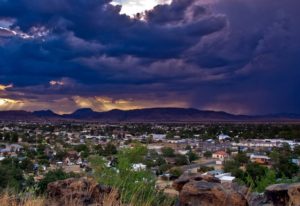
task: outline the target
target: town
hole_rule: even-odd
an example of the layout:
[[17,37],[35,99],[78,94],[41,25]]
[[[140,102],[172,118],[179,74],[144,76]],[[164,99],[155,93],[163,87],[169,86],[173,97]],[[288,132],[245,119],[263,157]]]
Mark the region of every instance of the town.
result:
[[282,182],[299,182],[300,150],[300,127],[296,124],[219,124],[215,123],[207,124],[137,124],[131,123],[125,124],[110,124],[70,122],[56,123],[47,122],[43,123],[25,122],[1,122],[0,127],[0,189],[4,190],[8,187],[12,187],[18,190],[24,190],[36,186],[38,193],[44,193],[48,183],[70,177],[92,176],[97,178],[100,174],[99,181],[105,184],[115,186],[116,182],[123,172],[127,171],[131,183],[147,179],[152,182],[155,190],[161,192],[167,197],[176,198],[178,193],[173,186],[175,181],[184,174],[209,174],[220,180],[220,182],[230,184],[238,182],[252,188],[253,191],[262,192],[269,185]]

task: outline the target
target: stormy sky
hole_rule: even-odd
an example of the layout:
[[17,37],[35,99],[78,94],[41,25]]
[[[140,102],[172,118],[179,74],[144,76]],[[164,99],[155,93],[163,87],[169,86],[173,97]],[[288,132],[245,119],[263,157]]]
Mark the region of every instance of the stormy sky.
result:
[[294,0],[153,0],[0,0],[0,110],[33,110],[50,109],[60,113],[70,113],[78,108],[89,107],[99,111],[115,109],[130,109],[150,107],[191,107],[206,110],[219,110],[239,114],[300,113],[300,0]]

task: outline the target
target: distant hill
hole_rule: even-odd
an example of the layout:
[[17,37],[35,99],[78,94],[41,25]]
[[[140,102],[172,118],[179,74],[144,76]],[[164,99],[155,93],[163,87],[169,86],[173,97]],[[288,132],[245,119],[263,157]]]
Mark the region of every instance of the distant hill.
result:
[[43,110],[39,111],[36,111],[31,114],[33,115],[40,118],[60,118],[61,116],[57,114],[50,110]]
[[258,116],[240,115],[235,115],[220,111],[206,111],[190,108],[154,108],[130,110],[113,110],[105,112],[96,112],[89,108],[83,108],[75,111],[74,113],[61,115],[57,114],[50,110],[45,110],[32,112],[22,111],[0,111],[0,120],[6,120],[15,121],[20,120],[24,121],[55,120],[69,120],[88,121],[111,122],[222,122],[241,121],[239,122],[256,121],[289,121],[300,122],[300,115],[296,114],[275,114]]

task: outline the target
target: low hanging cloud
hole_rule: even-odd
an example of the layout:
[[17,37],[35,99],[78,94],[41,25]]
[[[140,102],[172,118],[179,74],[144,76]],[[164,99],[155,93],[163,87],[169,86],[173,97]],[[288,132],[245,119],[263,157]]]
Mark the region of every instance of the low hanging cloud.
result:
[[13,87],[13,85],[12,84],[6,85],[4,85],[0,84],[0,91],[4,91],[8,89]]
[[[7,91],[0,93],[0,98],[24,102],[19,108],[32,110],[50,108],[60,112],[68,112],[83,106],[81,102],[87,101],[86,105],[98,110],[104,110],[117,108],[124,109],[147,107],[175,106],[194,107],[201,109],[214,109],[237,113],[253,113],[300,112],[300,98],[298,94],[300,71],[300,27],[299,0],[287,0],[283,2],[271,0],[216,0],[212,1],[200,0],[174,0],[169,4],[159,5],[144,13],[142,19],[129,17],[121,12],[122,6],[113,4],[110,0],[77,1],[69,0],[17,0],[15,1],[0,1],[0,91]],[[104,97],[111,100],[106,105],[97,98]],[[7,89],[4,85],[11,84],[15,87]]]

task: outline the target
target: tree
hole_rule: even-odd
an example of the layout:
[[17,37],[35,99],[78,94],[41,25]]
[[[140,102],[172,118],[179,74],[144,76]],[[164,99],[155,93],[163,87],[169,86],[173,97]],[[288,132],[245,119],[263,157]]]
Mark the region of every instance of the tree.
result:
[[166,164],[161,165],[159,166],[159,170],[161,173],[165,172],[171,168],[173,166]]
[[23,181],[24,183],[24,178],[22,170],[18,167],[18,163],[17,159],[15,159],[7,158],[0,163],[0,190],[2,190],[8,188],[13,189],[17,191],[21,189],[22,185]]
[[197,154],[191,151],[190,150],[187,154],[189,161],[190,162],[197,160],[199,158]]
[[289,150],[287,146],[286,149],[284,149],[286,155],[285,155],[279,151],[272,151],[270,154],[270,159],[271,157],[273,167],[276,173],[277,177],[286,177],[291,178],[299,171],[299,167],[291,161],[291,157],[289,154],[288,156]]
[[76,177],[77,176],[73,173],[65,173],[63,170],[59,169],[57,170],[49,171],[45,176],[38,184],[38,188],[39,188],[38,192],[42,194],[46,191],[47,185],[52,182],[56,182],[55,181],[67,179],[72,177]]
[[262,193],[260,192],[264,192],[266,187],[268,187],[268,186],[276,183],[276,172],[274,170],[268,169],[267,170],[265,175],[262,179],[261,177],[261,180],[256,183],[257,185],[255,189],[256,191]]
[[300,145],[296,145],[298,146],[295,146],[294,150],[294,154],[298,156],[296,157],[300,157]]
[[185,165],[189,164],[189,161],[187,156],[183,155],[176,155],[175,160],[175,164],[178,165]]
[[39,155],[44,155],[44,152],[46,148],[46,145],[42,144],[38,144],[37,149],[38,156]]
[[169,147],[165,147],[161,149],[162,153],[163,156],[166,157],[174,157],[175,155],[174,149],[173,149]]
[[210,151],[205,151],[203,155],[204,155],[204,157],[208,158],[212,157],[212,152]]
[[257,182],[263,178],[266,174],[267,170],[267,168],[256,163],[251,163],[247,164],[246,168],[246,172],[252,179],[255,184],[256,187]]
[[14,133],[11,133],[10,137],[10,141],[11,143],[15,143],[18,142],[18,134],[16,132],[12,132]]
[[278,163],[273,165],[273,167],[277,173],[277,176],[280,177],[286,177],[291,178],[296,174],[298,173],[299,169],[300,168],[289,159],[281,156]]
[[105,146],[104,155],[104,156],[108,156],[117,154],[117,149],[115,145],[111,143],[109,143]]
[[238,153],[234,158],[234,160],[240,164],[240,165],[247,164],[249,161],[249,156],[248,158],[245,152],[238,152]]
[[103,155],[104,151],[103,147],[101,147],[103,146],[99,144],[95,146],[94,149],[95,153],[101,155],[99,156]]
[[181,176],[183,172],[180,168],[176,167],[171,169],[170,168],[170,172],[169,170],[171,176],[177,178]]
[[33,162],[28,158],[25,159],[20,162],[20,167],[21,169],[26,171],[27,172],[31,172],[33,169]]
[[200,169],[199,167],[197,171],[203,173],[214,170],[214,167],[202,166],[200,166]]
[[59,161],[63,161],[63,160],[66,155],[66,151],[63,150],[59,150],[59,152],[58,150],[55,156],[55,159]]
[[74,149],[78,152],[87,152],[88,154],[89,150],[89,149],[87,145],[85,144],[79,144],[81,145],[76,145]]
[[233,171],[235,171],[240,168],[240,167],[239,163],[233,160],[228,160],[224,162],[223,167],[224,171],[227,172],[233,173]]

